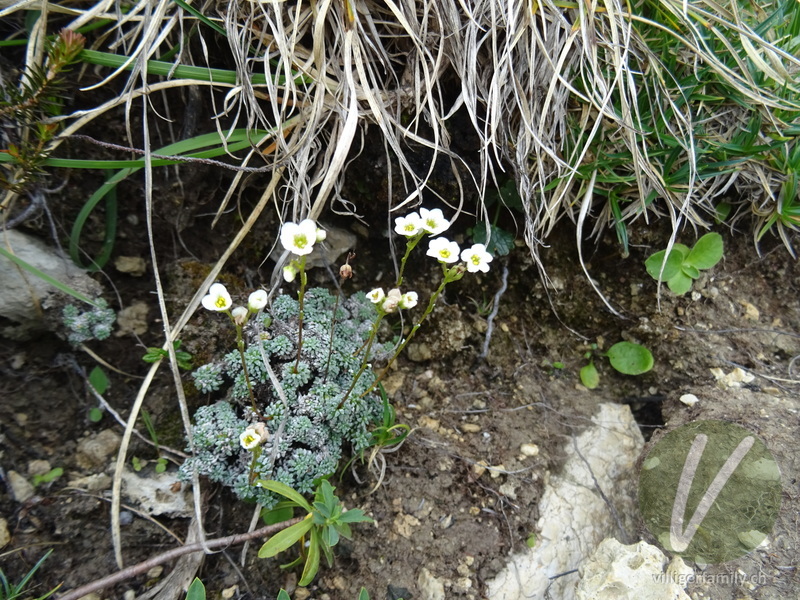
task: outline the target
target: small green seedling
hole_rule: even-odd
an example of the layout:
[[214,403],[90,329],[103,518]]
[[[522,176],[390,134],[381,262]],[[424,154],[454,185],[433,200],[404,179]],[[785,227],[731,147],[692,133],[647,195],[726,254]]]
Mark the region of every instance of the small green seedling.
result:
[[52,482],[58,478],[63,474],[63,468],[57,467],[52,469],[46,473],[42,474],[36,474],[32,476],[31,482],[34,487],[38,487],[40,485]]
[[[631,375],[639,375],[650,371],[655,363],[652,354],[645,346],[630,342],[624,341],[612,346],[607,353],[600,355],[606,357],[613,368],[622,374]],[[584,354],[590,363],[586,365],[580,370],[580,380],[587,389],[594,389],[599,386],[600,379],[599,374],[594,364],[594,353],[597,349],[597,344],[592,344],[592,349]]]
[[649,275],[658,281],[666,281],[670,290],[677,295],[683,295],[691,289],[693,281],[699,277],[700,271],[710,269],[718,263],[723,255],[723,243],[721,235],[717,233],[708,233],[701,237],[692,249],[682,244],[674,244],[665,263],[666,250],[662,250],[650,256],[645,262],[646,269]]
[[[152,423],[149,413],[144,408],[141,412],[141,417],[159,456],[156,463],[155,469],[156,473],[163,473],[167,468],[167,459],[160,455],[160,448],[157,434],[155,428]],[[134,469],[138,472],[144,465],[134,456]]]
[[300,507],[308,513],[303,520],[281,531],[266,541],[257,554],[261,558],[271,558],[299,542],[301,555],[294,561],[281,567],[290,568],[305,562],[302,575],[297,585],[306,586],[311,582],[319,569],[320,557],[324,554],[330,567],[333,560],[332,548],[338,543],[341,537],[352,539],[350,523],[374,522],[359,509],[352,509],[345,511],[343,505],[334,493],[334,487],[326,480],[322,480],[316,490],[313,506],[300,494],[285,484],[272,480],[258,480],[258,484],[288,499],[285,506]]
[[[185,370],[190,370],[193,368],[192,361],[192,355],[188,352],[179,350],[181,344],[181,340],[176,340],[173,342],[177,363],[179,368]],[[149,347],[146,354],[142,358],[145,362],[154,363],[162,359],[169,359],[169,355],[168,351],[161,348],[153,347]]]

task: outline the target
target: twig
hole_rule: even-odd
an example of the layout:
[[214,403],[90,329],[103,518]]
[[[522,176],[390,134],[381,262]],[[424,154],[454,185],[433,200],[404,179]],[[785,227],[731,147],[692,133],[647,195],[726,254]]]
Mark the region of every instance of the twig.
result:
[[[58,596],[56,600],[77,600],[88,594],[111,586],[143,573],[156,566],[177,558],[186,554],[203,551],[203,543],[195,543],[173,549],[142,562],[124,569],[114,574],[90,583]],[[210,550],[224,548],[228,546],[239,544],[250,540],[271,535],[301,521],[303,517],[299,517],[280,523],[264,527],[249,533],[233,535],[205,541],[205,547]]]

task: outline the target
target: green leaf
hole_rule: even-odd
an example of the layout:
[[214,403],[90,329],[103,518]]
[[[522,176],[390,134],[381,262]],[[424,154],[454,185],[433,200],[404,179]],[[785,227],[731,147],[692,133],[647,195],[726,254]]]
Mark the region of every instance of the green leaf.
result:
[[95,367],[90,373],[88,378],[90,384],[98,394],[102,395],[106,392],[109,386],[109,381],[103,370],[99,367]]
[[667,282],[670,290],[677,295],[682,295],[689,291],[691,288],[693,280],[688,276],[681,272],[677,274]]
[[286,484],[272,480],[259,480],[260,485],[265,488],[289,499],[309,513],[313,511],[312,507],[305,498]]
[[300,581],[298,583],[299,586],[306,586],[310,584],[319,569],[320,557],[320,543],[318,529],[313,529],[311,533],[310,544],[308,548],[308,555]]
[[89,412],[88,417],[91,422],[96,423],[102,420],[103,416],[103,411],[97,407],[93,407]]
[[652,369],[654,362],[651,352],[643,346],[630,342],[624,341],[616,344],[611,347],[606,355],[609,359],[611,366],[621,373],[629,375],[638,375],[646,372]]
[[657,252],[646,259],[645,264],[647,272],[654,280],[667,281],[678,273],[683,262],[683,257],[680,252],[673,248],[659,280],[659,276],[666,251],[664,250]]
[[159,458],[156,464],[155,468],[155,472],[158,473],[162,473],[166,471],[168,465],[167,464],[167,460],[164,458]]
[[142,357],[142,360],[149,363],[154,363],[168,355],[167,351],[160,348],[151,347],[147,349],[147,353]]
[[599,384],[599,374],[594,364],[590,362],[590,363],[584,366],[580,371],[580,378],[583,385],[589,389],[595,389]]
[[258,553],[259,558],[270,558],[287,549],[301,539],[312,527],[314,522],[309,518],[305,518],[304,520],[281,531],[274,535],[263,544]]
[[363,510],[359,509],[350,509],[345,512],[339,517],[338,521],[344,523],[368,522],[371,523],[375,521],[364,514]]
[[681,273],[692,279],[698,279],[700,275],[699,270],[690,264],[684,263],[681,268]]
[[716,265],[722,258],[724,250],[723,240],[720,234],[711,232],[706,234],[699,239],[686,258],[685,262],[688,263],[701,270],[709,269]]
[[203,583],[199,578],[195,578],[190,585],[187,591],[186,600],[206,600],[206,592],[205,587]]
[[370,600],[370,598],[368,593],[366,589],[362,587],[359,593],[358,600]]
[[526,540],[526,545],[530,548],[534,548],[536,544],[536,534],[532,532]]
[[488,253],[498,256],[504,256],[509,254],[514,245],[514,235],[507,231],[494,225],[489,225],[489,238],[487,242],[486,221],[481,221],[474,226],[471,230],[471,234],[474,242],[484,244]]
[[325,545],[332,547],[338,544],[339,538],[339,533],[335,527],[331,525],[322,528],[322,540]]
[[270,525],[286,521],[294,517],[294,504],[288,505],[280,502],[278,505],[270,510],[262,510],[261,518],[266,525]]
[[281,589],[276,599],[277,600],[291,600],[291,598],[287,592],[283,589]]

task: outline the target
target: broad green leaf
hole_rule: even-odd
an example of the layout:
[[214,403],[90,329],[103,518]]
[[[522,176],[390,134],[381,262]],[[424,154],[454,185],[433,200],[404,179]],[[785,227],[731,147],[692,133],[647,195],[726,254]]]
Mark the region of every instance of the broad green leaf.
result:
[[322,528],[322,542],[328,546],[332,547],[338,544],[339,538],[339,533],[335,527],[331,525]]
[[499,227],[492,225],[489,226],[489,237],[487,242],[486,221],[481,221],[472,228],[472,238],[475,243],[485,244],[487,252],[496,256],[503,256],[508,255],[514,246],[514,235],[507,231]]
[[677,274],[667,282],[670,290],[677,295],[682,295],[689,291],[691,288],[693,280],[688,276],[681,272]]
[[261,486],[267,489],[283,496],[294,502],[303,509],[310,513],[312,512],[312,507],[305,498],[293,489],[284,483],[272,480],[260,480]]
[[690,264],[684,263],[681,268],[681,272],[692,279],[698,279],[700,275],[699,270]]
[[298,541],[313,527],[313,521],[309,518],[305,518],[304,520],[281,531],[270,538],[263,544],[258,553],[259,558],[266,558],[273,557],[290,547]]
[[310,584],[319,569],[320,557],[320,542],[318,530],[314,529],[311,534],[310,544],[308,548],[308,555],[300,581],[298,583],[299,586],[306,586]]
[[103,416],[103,411],[97,407],[93,407],[89,412],[88,417],[91,422],[96,423],[102,420]]
[[109,381],[103,370],[99,367],[95,367],[89,375],[89,382],[96,392],[101,395],[105,393],[109,386]]
[[[683,262],[683,258],[680,252],[673,249],[670,254],[661,276],[661,281],[667,281],[678,273]],[[666,251],[662,250],[650,256],[645,262],[645,266],[648,273],[653,279],[659,280],[659,276]]]
[[363,510],[359,509],[349,509],[340,516],[338,520],[340,522],[346,523],[367,522],[374,523],[373,519],[372,519],[364,514]]
[[723,240],[720,234],[711,232],[706,234],[699,239],[690,252],[686,259],[686,262],[701,270],[709,269],[716,265],[722,258],[724,250]]
[[370,600],[369,594],[368,593],[366,589],[362,587],[359,594],[358,599],[359,600]]
[[597,370],[593,363],[589,363],[580,370],[580,378],[583,385],[589,389],[595,389],[599,384],[599,375]]
[[278,505],[270,510],[262,510],[261,517],[263,521],[266,525],[270,525],[283,522],[293,518],[294,514],[293,504],[290,506],[280,503]]
[[654,362],[651,352],[643,346],[630,342],[624,341],[618,343],[611,347],[606,355],[609,359],[611,366],[621,373],[629,375],[638,375],[646,372],[652,369]]
[[190,585],[187,591],[186,600],[206,600],[206,591],[203,582],[199,578],[195,578]]
[[277,600],[291,600],[291,598],[287,592],[283,589],[281,589],[276,599]]
[[349,525],[346,523],[339,521],[334,526],[339,534],[347,539],[352,539],[352,531]]

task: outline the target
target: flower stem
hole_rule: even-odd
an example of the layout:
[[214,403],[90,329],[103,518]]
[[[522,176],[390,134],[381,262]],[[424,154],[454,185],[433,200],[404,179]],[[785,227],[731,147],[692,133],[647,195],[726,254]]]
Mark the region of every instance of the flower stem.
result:
[[295,365],[293,370],[294,374],[298,372],[301,355],[302,345],[303,324],[304,314],[304,296],[307,283],[307,276],[305,268],[306,264],[306,257],[302,256],[300,259],[299,264],[300,288],[298,294],[299,309],[298,314],[298,333],[297,356]]
[[372,328],[364,350],[364,356],[358,372],[355,375],[349,388],[338,405],[336,410],[339,410],[343,405],[355,387],[357,383],[367,366],[371,348],[375,339],[381,322],[386,313],[379,309],[378,316]]
[[248,390],[253,411],[258,415],[261,416],[261,414],[257,407],[251,382],[249,376],[244,353],[244,341],[242,335],[242,326],[236,324],[237,344],[237,348],[239,352],[243,369],[243,373]]
[[425,311],[418,321],[390,359],[388,363],[379,376],[375,379],[370,387],[361,395],[362,397],[373,391],[378,384],[384,379],[393,363],[409,343],[426,318],[430,315],[434,308],[437,300],[444,290],[447,284],[462,278],[464,273],[463,269],[459,266],[449,268],[442,262],[444,277],[439,287],[431,296]]
[[399,288],[401,286],[403,279],[403,275],[407,260],[411,252],[416,246],[424,235],[424,232],[420,232],[415,236],[408,239],[405,253],[401,261],[401,263],[397,281],[395,287]]

